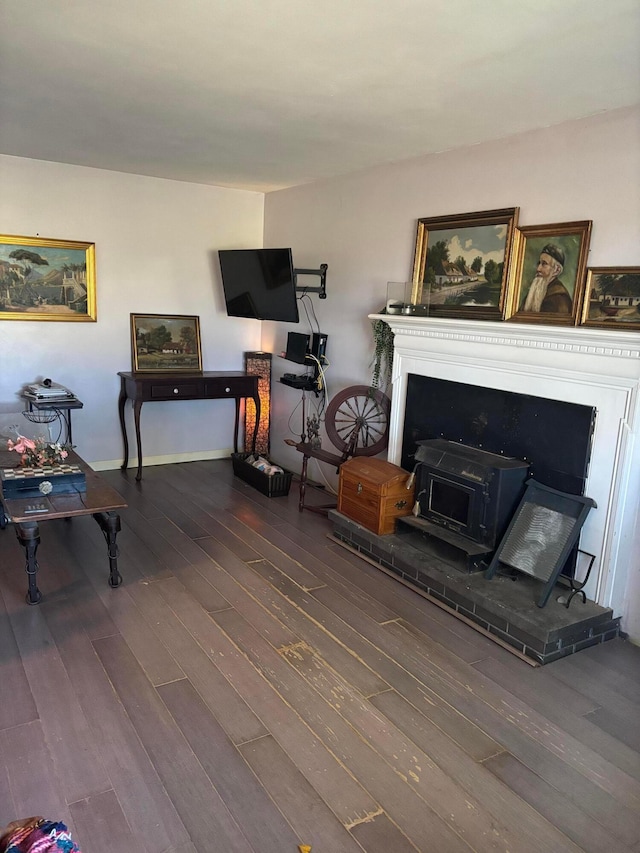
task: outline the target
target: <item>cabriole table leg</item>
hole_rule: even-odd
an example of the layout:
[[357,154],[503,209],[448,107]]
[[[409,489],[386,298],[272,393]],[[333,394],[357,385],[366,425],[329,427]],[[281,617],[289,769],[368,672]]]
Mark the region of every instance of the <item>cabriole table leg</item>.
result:
[[28,591],[26,597],[27,604],[33,605],[37,604],[42,600],[42,595],[37,587],[36,576],[39,568],[36,556],[36,552],[40,541],[39,528],[37,523],[21,523],[16,525],[16,533],[19,543],[25,548],[26,560],[26,570],[28,577]]
[[117,564],[117,560],[119,552],[116,542],[117,533],[121,530],[120,514],[112,512],[93,513],[93,517],[100,527],[107,543],[110,570],[109,585],[114,588],[118,586],[122,583],[122,578],[118,570]]

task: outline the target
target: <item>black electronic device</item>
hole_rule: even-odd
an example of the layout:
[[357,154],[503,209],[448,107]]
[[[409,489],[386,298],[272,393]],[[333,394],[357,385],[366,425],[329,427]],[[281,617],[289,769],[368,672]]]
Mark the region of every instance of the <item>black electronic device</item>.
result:
[[316,367],[321,367],[326,358],[327,335],[321,332],[315,333],[310,336],[305,334],[293,332],[289,332],[287,338],[287,347],[284,356],[287,360],[300,364],[310,365]]
[[318,389],[317,383],[313,376],[309,375],[301,375],[297,376],[284,374],[280,379],[280,383],[300,390],[307,391],[317,391]]
[[309,335],[295,332],[289,332],[287,338],[287,346],[284,358],[288,360],[300,364],[305,364],[307,354],[309,351]]
[[227,314],[230,316],[298,323],[299,319],[295,278],[291,248],[265,248],[261,249],[218,250]]
[[[322,364],[326,359],[326,349],[328,336],[323,333],[319,332],[317,333],[313,333],[310,348],[310,354]],[[315,363],[314,359],[309,359],[312,361]]]

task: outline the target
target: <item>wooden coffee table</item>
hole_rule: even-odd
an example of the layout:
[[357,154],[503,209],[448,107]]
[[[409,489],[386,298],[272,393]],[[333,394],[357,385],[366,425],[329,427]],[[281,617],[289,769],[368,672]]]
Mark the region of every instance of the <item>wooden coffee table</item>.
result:
[[[92,515],[103,532],[107,545],[110,572],[108,582],[111,587],[118,587],[123,580],[118,570],[116,537],[121,528],[119,511],[127,506],[124,498],[85,463],[75,452],[71,451],[66,461],[79,466],[86,476],[86,492],[52,494],[35,498],[5,498],[0,480],[0,528],[4,528],[9,523],[14,525],[19,543],[25,548],[28,588],[26,599],[28,604],[37,604],[43,599],[36,582],[36,576],[39,568],[36,555],[40,540],[40,524],[45,521],[57,519],[69,519],[75,516]],[[0,451],[0,466],[4,468],[15,467],[17,455],[13,452]]]

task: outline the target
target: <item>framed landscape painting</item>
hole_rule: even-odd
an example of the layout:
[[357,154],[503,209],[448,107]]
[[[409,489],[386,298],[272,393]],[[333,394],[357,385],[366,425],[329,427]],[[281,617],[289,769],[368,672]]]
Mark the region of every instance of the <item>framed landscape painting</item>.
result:
[[563,325],[576,325],[581,314],[592,221],[570,222],[517,228],[514,250],[513,282],[510,288],[511,296],[510,320],[517,322]]
[[199,316],[146,314],[131,314],[132,368],[134,372],[201,372],[202,366]]
[[76,242],[44,238],[0,235],[0,320],[96,321],[95,247],[93,243]]
[[508,303],[507,285],[514,230],[518,220],[519,207],[422,219],[418,220],[413,276],[414,285],[412,299],[416,313],[435,316],[498,320],[504,319]]
[[602,267],[588,269],[587,274],[583,311],[581,320],[582,325],[599,328],[635,330],[640,331],[640,267]]

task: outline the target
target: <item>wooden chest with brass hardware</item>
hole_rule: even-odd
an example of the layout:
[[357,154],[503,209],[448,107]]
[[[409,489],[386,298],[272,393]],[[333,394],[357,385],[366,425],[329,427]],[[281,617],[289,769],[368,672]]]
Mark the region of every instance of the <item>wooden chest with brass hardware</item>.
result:
[[365,457],[354,457],[341,465],[339,479],[338,511],[369,530],[379,535],[393,533],[395,529],[395,522],[398,517],[411,514],[414,502],[414,486],[406,488],[410,473],[398,466],[380,459]]

